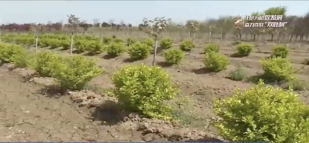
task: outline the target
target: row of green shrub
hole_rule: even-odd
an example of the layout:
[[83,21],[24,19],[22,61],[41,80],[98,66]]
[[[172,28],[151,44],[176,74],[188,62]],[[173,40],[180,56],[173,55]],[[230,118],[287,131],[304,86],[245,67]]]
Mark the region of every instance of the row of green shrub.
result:
[[[101,53],[105,51],[109,56],[116,57],[121,55],[126,52],[129,54],[132,60],[141,60],[147,58],[153,51],[154,39],[147,39],[142,42],[135,41],[132,39],[130,39],[130,46],[128,47],[122,39],[103,38],[103,42],[95,40],[88,40],[91,38],[77,38],[74,43],[74,46],[77,52],[83,52],[87,51],[93,54],[97,54]],[[38,45],[41,47],[49,47],[53,48],[62,47],[65,49],[69,49],[70,45],[70,38],[60,35],[42,35]],[[34,44],[35,39],[34,35],[8,35],[1,39],[6,42],[14,42],[25,45],[30,45]],[[173,64],[179,64],[184,57],[184,53],[179,50],[172,49],[164,53],[167,62]],[[173,42],[168,39],[161,41],[162,45],[168,48],[171,48]]]
[[83,86],[93,78],[103,73],[103,70],[97,67],[95,61],[91,59],[87,59],[82,56],[77,56],[64,58],[57,55],[51,52],[44,52],[32,55],[30,55],[24,51],[24,50],[21,46],[10,44],[0,44],[0,59],[2,63],[14,63],[18,67],[28,67],[33,69],[37,71],[41,76],[54,77],[63,89],[77,90],[83,88]]
[[[137,66],[130,66],[117,71],[112,78],[115,87],[114,91],[118,98],[121,105],[126,109],[140,112],[147,116],[164,119],[171,119],[171,115],[172,109],[168,106],[162,106],[164,101],[174,99],[179,92],[179,89],[172,83],[170,75],[162,68],[143,65]],[[40,76],[47,77],[54,77],[56,80],[63,89],[74,90],[82,90],[86,83],[93,79],[93,78],[102,74],[103,70],[96,66],[95,60],[81,56],[63,57],[51,52],[42,52],[35,54],[28,54],[21,46],[10,44],[0,44],[0,59],[1,63],[13,63],[18,67],[27,67],[35,70]]]
[[[130,39],[130,46],[128,47],[122,39],[117,39],[103,38],[103,43],[97,40],[92,40],[86,36],[84,37],[79,37],[75,42],[75,47],[78,52],[82,52],[87,51],[93,54],[98,54],[106,51],[107,54],[112,57],[116,57],[121,55],[126,52],[129,54],[132,60],[141,60],[147,58],[153,51],[153,46],[155,41],[152,39],[147,39],[142,42],[135,41],[132,39]],[[214,72],[218,72],[226,69],[229,64],[229,60],[226,56],[219,54],[220,48],[218,44],[209,44],[205,49],[205,56],[204,63],[207,69]],[[164,56],[167,63],[174,64],[179,64],[184,59],[185,55],[182,51],[189,51],[195,47],[194,42],[190,41],[185,41],[180,45],[180,49],[170,49],[164,52]],[[42,35],[42,38],[40,40],[39,45],[43,45],[43,47],[50,46],[54,48],[57,47],[64,47],[68,49],[70,45],[69,39],[64,36],[60,35]],[[253,49],[253,45],[247,44],[241,44],[237,46],[238,53],[235,53],[239,56],[248,56]],[[287,57],[289,52],[287,47],[283,46],[278,46],[274,48],[273,57],[279,57],[283,58]],[[173,41],[167,39],[161,40],[161,45],[166,47],[171,48]],[[9,35],[9,37],[15,37],[17,39],[23,38],[34,39],[33,35],[17,35]],[[264,64],[268,61],[264,61],[262,64],[263,69],[267,70],[268,65]],[[24,40],[27,42],[32,40]],[[59,38],[55,37],[58,36]]]
[[[309,139],[309,107],[300,102],[297,94],[290,90],[286,91],[280,88],[265,85],[261,82],[259,85],[243,92],[237,91],[234,96],[229,99],[218,100],[215,105],[215,110],[220,119],[215,123],[221,136],[230,141],[246,142],[290,143],[294,142],[301,143],[306,143]],[[115,86],[114,92],[119,101],[120,105],[127,110],[136,111],[150,117],[169,120],[173,118],[172,113],[172,109],[166,101],[175,99],[179,93],[179,88],[172,83],[170,75],[163,69],[159,67],[151,67],[143,65],[131,66],[122,68],[113,75],[112,80]],[[104,72],[96,66],[94,61],[78,56],[63,58],[49,52],[39,53],[31,58],[31,62],[23,62],[21,59],[25,60],[25,52],[21,46],[6,44],[0,44],[0,58],[1,62],[11,62],[30,67],[34,69],[43,76],[50,76],[55,78],[63,87],[71,89],[81,89],[85,82]],[[212,57],[217,53],[211,50],[208,56]],[[274,61],[282,62],[283,58],[275,58]]]

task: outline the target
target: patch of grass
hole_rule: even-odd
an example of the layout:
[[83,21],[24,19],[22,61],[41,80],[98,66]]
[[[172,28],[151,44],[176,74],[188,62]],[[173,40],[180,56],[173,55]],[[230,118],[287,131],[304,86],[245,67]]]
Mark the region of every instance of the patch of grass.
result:
[[175,120],[179,122],[180,124],[196,128],[207,128],[209,124],[209,122],[207,122],[207,119],[200,116],[191,112],[186,111],[179,109],[178,110],[174,110],[173,115]]
[[87,83],[84,88],[85,90],[89,90],[101,95],[106,95],[111,97],[115,97],[115,96],[112,91],[114,90],[110,88],[103,88],[99,86],[101,85],[98,85]]
[[238,81],[242,81],[246,79],[247,77],[247,76],[244,70],[240,67],[239,67],[235,70],[230,72],[228,77],[226,77],[232,80]]
[[282,88],[288,89],[290,86],[293,90],[297,91],[309,90],[307,89],[309,89],[309,85],[306,81],[297,79],[289,81],[288,81],[285,87]]

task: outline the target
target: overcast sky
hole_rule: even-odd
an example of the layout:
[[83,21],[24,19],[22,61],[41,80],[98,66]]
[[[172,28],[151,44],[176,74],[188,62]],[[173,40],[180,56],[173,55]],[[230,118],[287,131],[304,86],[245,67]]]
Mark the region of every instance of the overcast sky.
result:
[[93,19],[99,19],[101,23],[103,21],[108,22],[111,18],[116,22],[124,21],[127,23],[131,23],[135,25],[140,23],[143,17],[152,18],[159,16],[164,16],[176,22],[184,22],[189,19],[202,20],[209,18],[216,18],[220,16],[233,15],[247,15],[253,12],[259,11],[263,11],[268,8],[278,6],[286,6],[288,10],[288,15],[303,15],[307,12],[309,12],[309,1],[232,1],[33,1],[27,0],[29,1],[0,1],[0,15],[1,23],[13,23],[11,22],[20,23],[47,23],[48,21],[57,22],[62,20],[67,23],[67,14],[74,14],[81,19],[91,23],[93,23]]

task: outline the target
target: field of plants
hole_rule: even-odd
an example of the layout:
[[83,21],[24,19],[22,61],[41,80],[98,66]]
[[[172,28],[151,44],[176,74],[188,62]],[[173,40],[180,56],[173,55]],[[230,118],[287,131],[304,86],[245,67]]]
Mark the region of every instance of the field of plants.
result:
[[[294,45],[280,45],[272,43],[263,44],[227,41],[219,43],[205,44],[188,40],[177,42],[168,38],[158,41],[159,46],[156,57],[156,66],[151,65],[153,58],[152,54],[155,41],[151,38],[139,40],[131,38],[125,39],[114,37],[97,38],[93,36],[75,36],[73,55],[70,54],[70,42],[71,36],[63,34],[40,34],[36,48],[36,36],[31,34],[3,34],[1,38],[0,60],[4,63],[13,63],[15,68],[25,68],[35,71],[35,81],[47,86],[46,94],[64,94],[69,91],[71,99],[81,105],[89,107],[100,107],[108,101],[113,101],[118,108],[137,113],[144,117],[176,122],[182,127],[196,128],[200,131],[222,136],[227,140],[248,141],[267,140],[263,132],[280,132],[284,129],[278,129],[274,131],[273,127],[266,128],[270,121],[283,128],[288,128],[288,122],[307,122],[295,114],[305,114],[306,107],[301,102],[307,103],[308,73],[308,49]],[[105,107],[99,110],[107,114],[118,114],[102,120],[117,122],[119,111]],[[302,133],[294,133],[292,131],[286,134],[299,134],[297,140],[302,138]],[[234,92],[238,89],[247,90],[245,94]],[[240,132],[247,132],[252,135],[239,136]],[[296,94],[300,94],[301,103],[297,100]],[[306,129],[305,125],[297,124],[302,128]],[[156,140],[153,134],[149,140]],[[240,121],[243,127],[237,127]],[[174,132],[181,132],[179,127]],[[198,135],[194,138],[205,138]],[[288,91],[289,87],[295,91]],[[215,123],[222,124],[216,127]],[[278,117],[283,120],[278,122]],[[268,84],[265,88],[262,84]],[[164,125],[158,125],[159,129]],[[299,111],[304,109],[304,113]],[[118,141],[117,139],[108,139]]]
[[[309,14],[303,17],[293,17],[285,16],[286,9],[282,7],[274,7],[259,13],[251,14],[256,16],[267,15],[283,15],[294,23],[285,29],[244,29],[238,19],[226,18],[220,28],[220,20],[207,22],[216,24],[207,26],[211,31],[200,31],[203,27],[199,21],[189,20],[186,25],[188,31],[182,33],[179,29],[169,33],[171,20],[163,18],[156,18],[152,20],[144,19],[138,31],[126,30],[121,31],[119,26],[114,27],[89,27],[73,15],[69,15],[67,28],[60,25],[58,30],[48,30],[52,24],[46,25],[13,25],[6,25],[0,36],[0,99],[0,141],[129,141],[161,142],[168,141],[197,141],[212,142],[216,141],[253,142],[261,141],[275,143],[306,143],[309,139],[309,108],[308,104],[309,72],[309,66],[308,33],[301,32],[308,20]],[[233,29],[234,39],[229,38],[230,34],[229,29]],[[81,35],[80,26],[84,29]],[[102,32],[98,28],[107,30]],[[295,35],[295,41],[291,40]],[[206,39],[204,33],[208,34]],[[241,36],[245,33],[246,37]]]

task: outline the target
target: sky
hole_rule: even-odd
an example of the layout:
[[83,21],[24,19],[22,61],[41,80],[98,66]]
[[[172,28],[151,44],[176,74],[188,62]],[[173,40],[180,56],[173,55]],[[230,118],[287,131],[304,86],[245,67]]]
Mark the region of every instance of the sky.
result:
[[236,15],[250,15],[252,12],[263,11],[270,7],[283,6],[287,7],[287,15],[303,15],[309,11],[309,1],[240,1],[162,1],[105,1],[101,0],[93,1],[60,1],[62,0],[54,1],[10,1],[0,0],[0,24],[9,23],[47,23],[48,21],[57,22],[62,21],[66,24],[67,20],[67,15],[74,14],[82,20],[92,23],[94,19],[99,19],[100,22],[113,20],[117,23],[123,20],[126,23],[130,23],[134,25],[138,25],[144,17],[151,19],[151,18],[163,16],[167,18],[172,18],[173,21],[179,23],[183,23],[187,20],[191,19],[198,20],[205,20],[209,18],[218,18],[219,16]]

